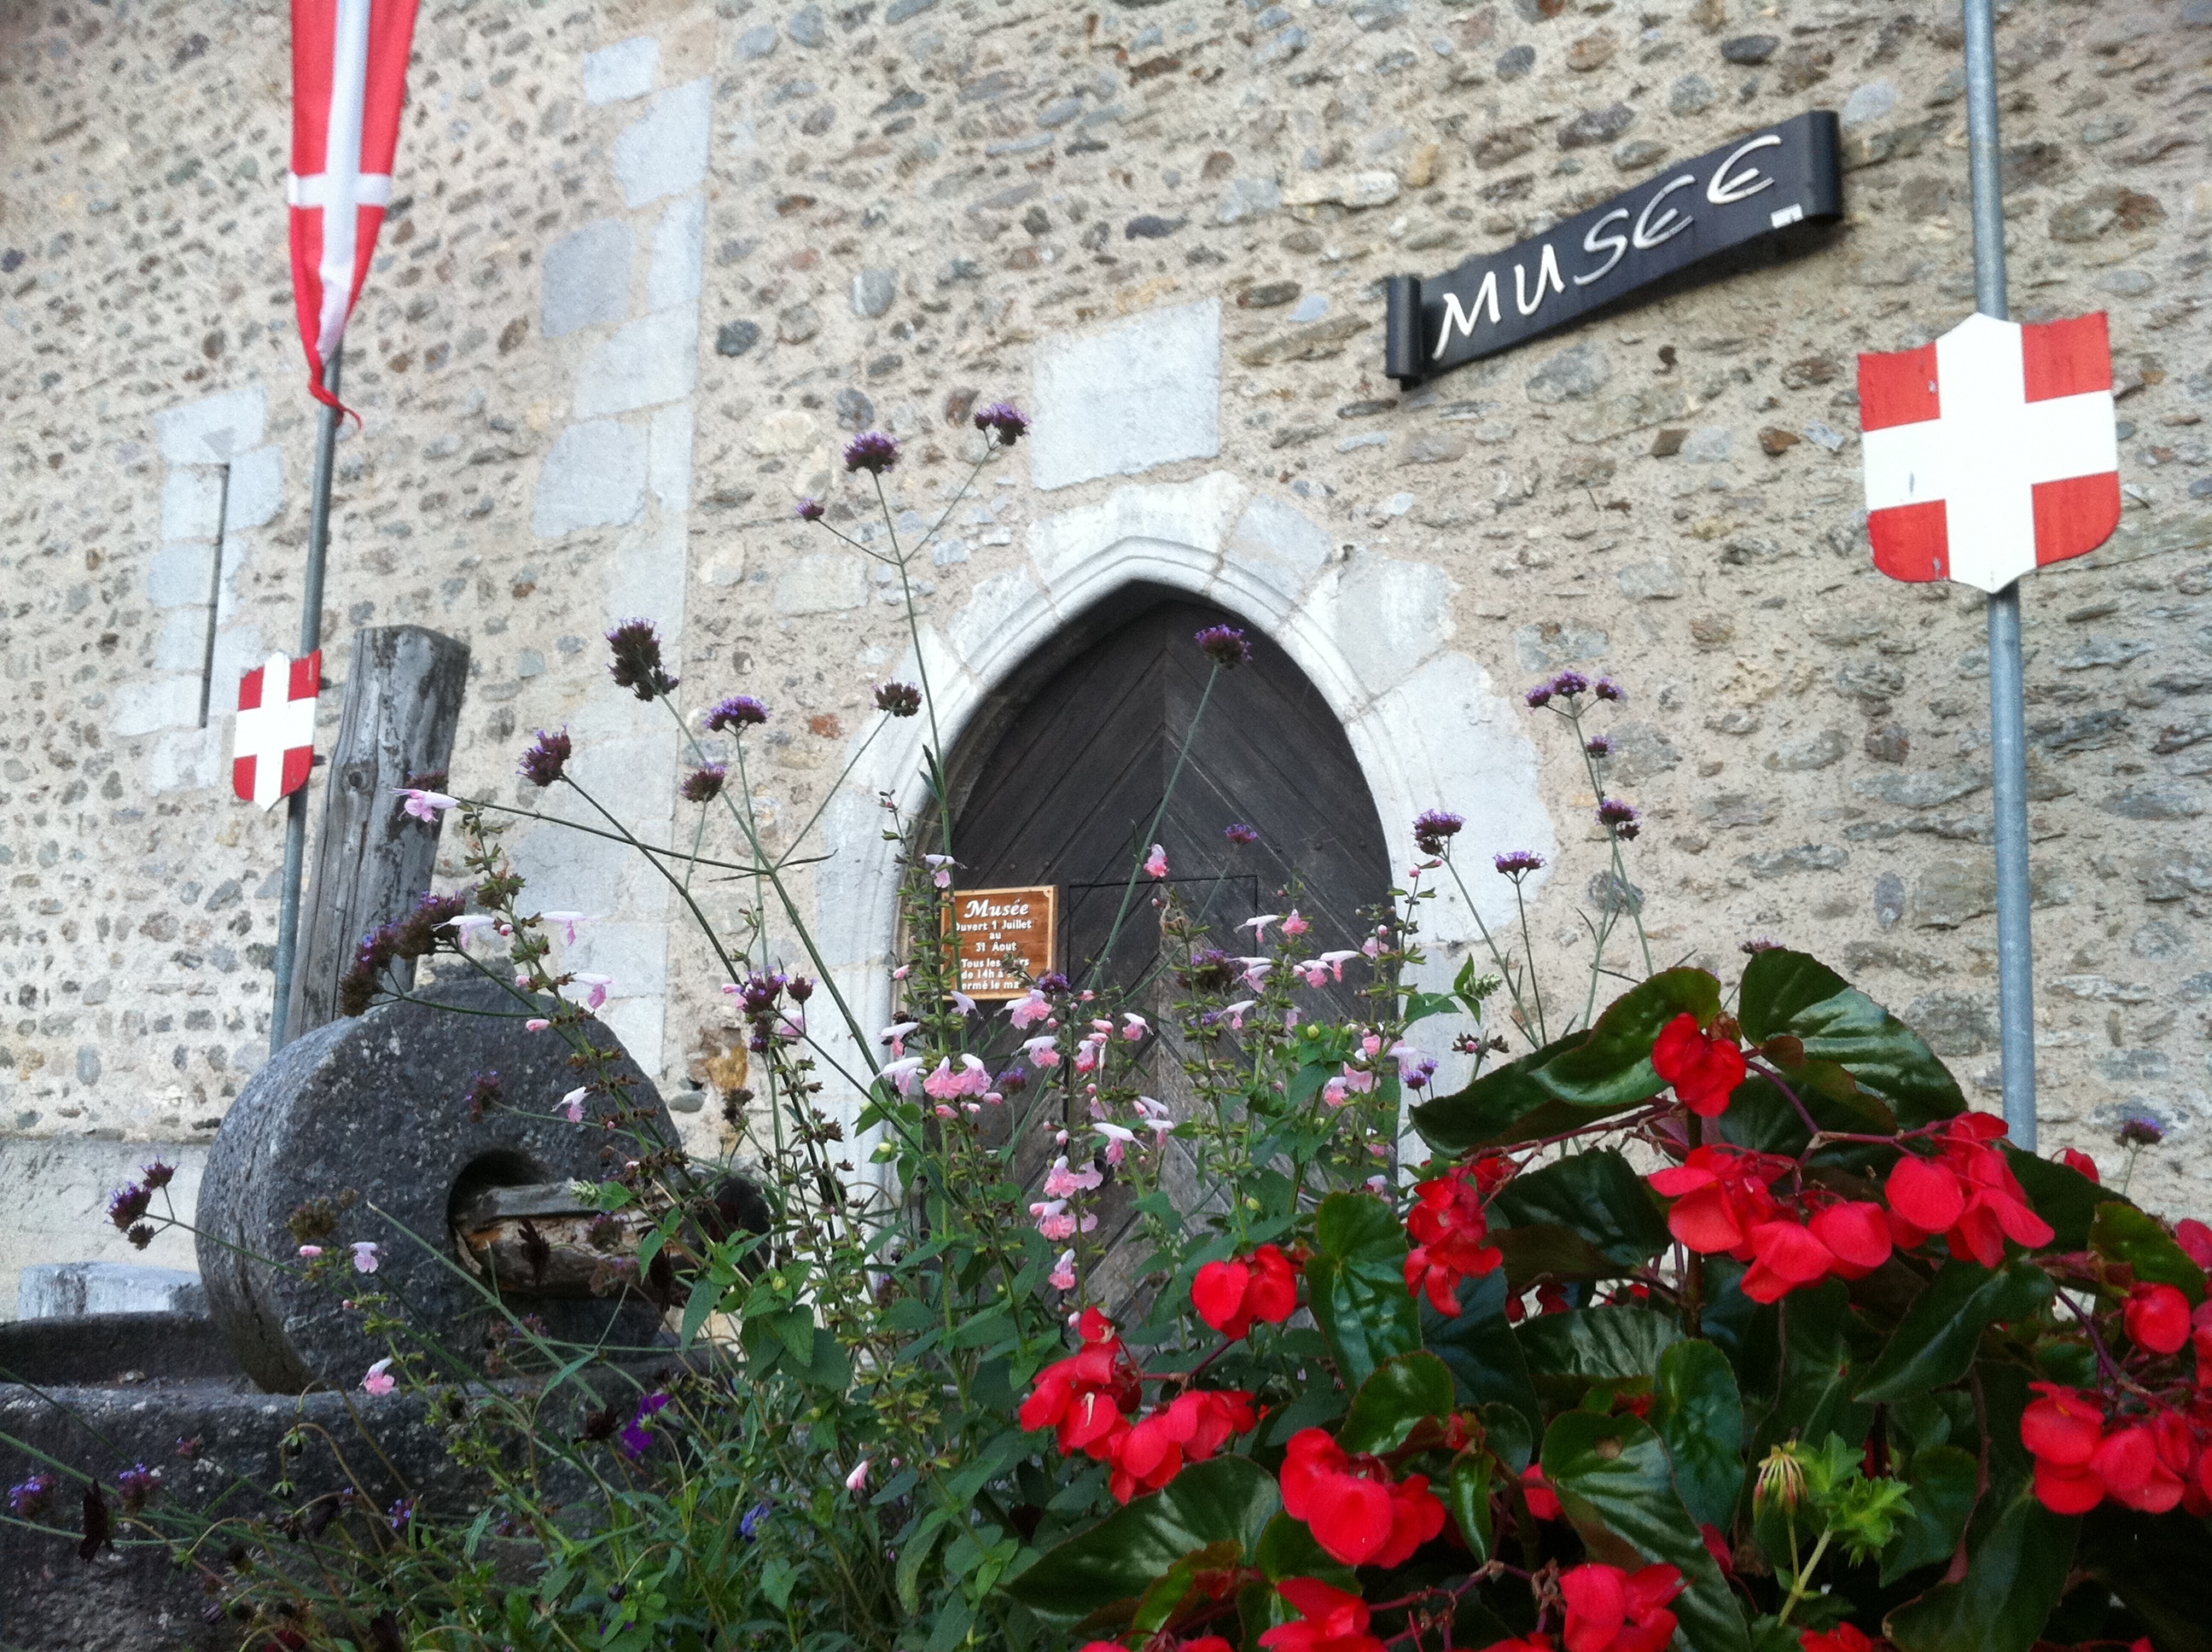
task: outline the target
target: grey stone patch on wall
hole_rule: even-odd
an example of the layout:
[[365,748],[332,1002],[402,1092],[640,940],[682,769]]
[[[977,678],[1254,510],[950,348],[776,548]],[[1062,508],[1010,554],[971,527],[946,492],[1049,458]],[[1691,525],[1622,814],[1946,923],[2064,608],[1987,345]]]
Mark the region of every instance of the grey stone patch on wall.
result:
[[1220,449],[1220,313],[1218,301],[1210,299],[1136,314],[1090,333],[1052,336],[1038,340],[1033,367],[1033,404],[1037,414],[1030,442],[1032,485],[1049,490],[1107,476],[1136,474],[1176,460],[1212,458]]
[[1533,673],[1552,671],[1573,662],[1595,660],[1604,657],[1610,642],[1607,632],[1592,627],[1547,621],[1529,623],[1518,628],[1513,635],[1516,661],[1522,670]]
[[647,471],[647,433],[643,428],[603,418],[570,426],[556,436],[541,469],[532,513],[532,531],[540,538],[555,538],[586,528],[614,525],[635,521],[644,507]]
[[890,308],[898,291],[898,272],[894,269],[875,268],[862,270],[855,273],[851,281],[849,297],[854,314],[865,319],[880,317]]
[[595,349],[579,371],[573,406],[577,417],[587,419],[633,410],[689,396],[696,384],[699,317],[696,304],[686,303],[625,324]]
[[652,35],[637,35],[586,55],[581,70],[586,102],[596,106],[635,99],[652,92],[657,79],[660,58],[659,40]]
[[1913,999],[1899,1013],[1901,1018],[1923,1038],[1936,1055],[1948,1058],[1974,1054],[1996,1048],[1999,1043],[1998,1020],[1994,994],[1943,989]]
[[701,295],[703,271],[706,226],[706,201],[703,194],[690,194],[674,201],[665,210],[654,230],[647,278],[647,307],[655,312],[696,303]]
[[547,338],[559,337],[587,325],[621,320],[629,313],[635,240],[628,221],[607,217],[587,224],[550,245],[544,254],[541,329]]
[[711,81],[702,77],[660,92],[646,116],[621,133],[613,145],[612,158],[617,179],[628,206],[635,208],[665,196],[694,191],[703,183],[707,173],[711,123]]

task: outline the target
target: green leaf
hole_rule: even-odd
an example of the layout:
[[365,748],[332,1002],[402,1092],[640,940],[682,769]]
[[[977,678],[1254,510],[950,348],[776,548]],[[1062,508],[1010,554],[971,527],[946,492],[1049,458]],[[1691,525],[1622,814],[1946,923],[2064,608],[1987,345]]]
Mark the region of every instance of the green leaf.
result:
[[1682,1643],[1703,1652],[1747,1652],[1748,1635],[1744,1619],[1700,1534],[1698,1526],[1676,1492],[1665,1447],[1652,1429],[1633,1415],[1603,1416],[1579,1411],[1561,1413],[1546,1434],[1542,1455],[1544,1474],[1596,1559],[1632,1567],[1659,1562],[1674,1565],[1686,1585],[1672,1606],[1680,1621]]
[[1504,1256],[1504,1275],[1512,1291],[1518,1295],[1540,1278],[1571,1280],[1614,1278],[1632,1270],[1613,1261],[1583,1236],[1564,1225],[1550,1223],[1535,1223],[1491,1230],[1490,1240]]
[[1353,1569],[1335,1559],[1322,1548],[1305,1523],[1279,1512],[1268,1521],[1254,1552],[1252,1563],[1272,1582],[1291,1576],[1311,1576],[1349,1590],[1356,1589]]
[[1504,1312],[1510,1290],[1502,1269],[1461,1288],[1462,1311],[1457,1316],[1441,1315],[1424,1297],[1419,1305],[1419,1321],[1424,1344],[1450,1369],[1458,1393],[1468,1404],[1509,1406],[1522,1417],[1531,1448],[1542,1426],[1542,1412],[1518,1339]]
[[925,1516],[911,1539],[902,1546],[895,1574],[895,1588],[901,1604],[909,1614],[918,1614],[921,1609],[919,1586],[921,1576],[939,1539],[944,1535],[951,1514],[947,1509],[932,1509]]
[[1456,1155],[1482,1145],[1534,1139],[1559,1120],[1564,1129],[1642,1103],[1665,1088],[1650,1066],[1650,1050],[1660,1029],[1686,1011],[1708,1022],[1720,1009],[1719,983],[1706,972],[1680,968],[1656,974],[1611,1004],[1588,1031],[1561,1039],[1479,1078],[1462,1090],[1412,1109],[1412,1121],[1423,1138],[1440,1153]]
[[1670,1242],[1664,1209],[1642,1178],[1618,1151],[1606,1149],[1574,1154],[1546,1167],[1515,1177],[1498,1191],[1490,1205],[1493,1230],[1535,1224],[1553,1224],[1575,1232],[1608,1259],[1625,1268],[1633,1268],[1659,1254]]
[[1358,1390],[1346,1420],[1338,1435],[1338,1442],[1346,1452],[1376,1454],[1390,1452],[1403,1443],[1420,1420],[1448,1415],[1455,1406],[1453,1376],[1442,1359],[1431,1353],[1417,1352],[1395,1357],[1378,1367]]
[[2099,1206],[2109,1202],[2127,1206],[2132,1203],[2067,1165],[2041,1157],[2005,1143],[2002,1149],[2008,1163],[2027,1194],[2033,1210],[2054,1229],[2052,1248],[2067,1253],[2089,1248],[2091,1226]]
[[2142,1621],[2160,1652],[2212,1652],[2212,1620],[2205,1613],[2205,1580],[2212,1575],[2212,1531],[2203,1521],[2172,1515],[2152,1516],[2130,1511],[2109,1501],[2083,1521],[2078,1563]]
[[1477,1566],[1487,1562],[1492,1552],[1492,1497],[1493,1460],[1487,1453],[1470,1452],[1454,1460],[1447,1483],[1447,1503]]
[[1673,1315],[1639,1307],[1623,1305],[1545,1315],[1522,1322],[1516,1336],[1531,1374],[1600,1379],[1650,1376],[1666,1349],[1682,1339],[1679,1325]]
[[2206,1276],[2156,1219],[2127,1203],[2110,1200],[2097,1206],[2089,1236],[2090,1248],[2111,1260],[2129,1265],[2139,1280],[2172,1285],[2180,1289],[2193,1305],[2206,1300]]
[[1895,1401],[1961,1379],[1972,1364],[1984,1329],[1993,1322],[2009,1322],[2030,1317],[2051,1300],[2057,1288],[2048,1274],[2026,1260],[2016,1260],[2000,1270],[1990,1270],[1965,1259],[1953,1258],[1913,1301],[1856,1396],[1862,1404]]
[[1103,1608],[1136,1600],[1179,1560],[1214,1543],[1235,1541],[1249,1555],[1280,1503],[1273,1478],[1247,1457],[1229,1455],[1190,1466],[1162,1491],[1138,1497],[1086,1531],[1053,1548],[1021,1575],[1000,1588],[1050,1625],[1070,1625]]
[[823,1327],[812,1327],[812,1339],[809,1362],[801,1373],[802,1380],[813,1386],[842,1393],[851,1382],[850,1361],[834,1334]]
[[1147,1588],[1139,1601],[1128,1628],[1139,1636],[1151,1637],[1165,1625],[1188,1595],[1200,1571],[1215,1571],[1235,1568],[1243,1558],[1243,1545],[1232,1540],[1216,1543],[1182,1559]]
[[695,1279],[690,1291],[681,1321],[680,1345],[689,1347],[708,1316],[720,1303],[726,1286],[709,1273]]
[[1743,1407],[1734,1371],[1720,1349],[1707,1340],[1682,1340],[1668,1348],[1658,1361],[1649,1421],[1667,1447],[1677,1491],[1695,1521],[1729,1531],[1746,1472],[1742,1457]]
[[2072,1563],[2080,1520],[2052,1515],[2033,1497],[2031,1476],[2005,1458],[1993,1457],[1992,1485],[1967,1530],[1966,1575],[1957,1582],[1942,1582],[1887,1615],[1887,1635],[1904,1652],[2030,1652],[2062,1594]]
[[1461,1005],[1452,995],[1415,991],[1408,994],[1405,1012],[1405,1022],[1409,1026],[1424,1019],[1441,1014],[1461,1012]]
[[1480,1412],[1485,1430],[1484,1445],[1517,1479],[1535,1459],[1539,1430],[1519,1409],[1503,1404],[1484,1404]]
[[1849,986],[1838,975],[1805,954],[1775,947],[1756,954],[1744,971],[1739,1000],[1739,1018],[1747,1041],[1758,1044],[1784,1034],[1801,1041],[1807,1059],[1835,1062],[1867,1090],[1887,1102],[1905,1127],[1916,1127],[1963,1112],[1966,1103],[1955,1080],[1920,1037],[1874,1000]]
[[1316,1223],[1319,1251],[1305,1266],[1309,1305],[1328,1342],[1346,1386],[1357,1388],[1386,1360],[1421,1347],[1419,1315],[1405,1279],[1406,1236],[1391,1206],[1372,1195],[1339,1193],[1323,1200]]
[[1936,1445],[1914,1453],[1905,1477],[1911,1491],[1911,1516],[1882,1556],[1881,1582],[1885,1588],[1919,1568],[1950,1559],[1972,1515],[1978,1492],[1978,1467],[1974,1456],[1956,1446]]

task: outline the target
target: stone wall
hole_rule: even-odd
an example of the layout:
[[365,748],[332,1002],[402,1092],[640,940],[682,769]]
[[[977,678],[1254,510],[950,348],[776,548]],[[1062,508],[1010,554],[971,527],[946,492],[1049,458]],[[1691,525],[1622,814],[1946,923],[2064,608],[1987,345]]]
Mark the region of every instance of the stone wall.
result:
[[[817,811],[911,649],[892,570],[789,515],[806,494],[871,549],[872,499],[834,464],[848,432],[886,427],[907,443],[890,490],[896,532],[911,537],[952,505],[922,585],[925,654],[979,691],[1104,580],[1152,577],[1213,593],[1280,634],[1348,718],[1392,696],[1490,732],[1458,767],[1387,723],[1360,753],[1379,798],[1468,813],[1464,853],[1556,847],[1535,919],[1567,981],[1587,945],[1576,911],[1604,893],[1580,762],[1516,691],[1567,663],[1620,677],[1619,787],[1646,815],[1632,865],[1658,952],[1733,969],[1737,943],[1762,933],[1822,953],[1917,1021],[1992,1106],[1997,1082],[1981,601],[1970,592],[1896,586],[1871,572],[1860,517],[1852,353],[1923,343],[1972,307],[1960,45],[1953,7],[1803,1],[1238,0],[522,4],[425,0],[391,219],[349,343],[325,639],[334,683],[356,625],[414,621],[466,638],[473,653],[454,786],[527,807],[513,756],[537,727],[570,727],[586,783],[651,838],[693,827],[673,793],[685,738],[607,684],[599,633],[633,612],[660,620],[689,693],[757,692],[776,713],[750,754],[780,843]],[[40,1163],[204,1142],[264,1052],[283,818],[234,801],[222,771],[237,671],[295,636],[313,446],[286,260],[284,8],[56,0],[0,19],[0,399],[5,422],[0,785],[0,1129]],[[1999,28],[2014,312],[2029,319],[2109,309],[2120,370],[2125,523],[2112,547],[2026,585],[2045,1133],[2118,1166],[2114,1121],[2147,1108],[2175,1127],[2137,1189],[2203,1212],[2212,980],[2212,472],[2206,469],[2212,3],[2021,0]],[[1502,247],[1745,131],[1817,106],[1843,116],[1850,220],[1794,254],[1650,299],[1401,397],[1381,373],[1382,278]],[[592,912],[576,965],[615,977],[613,1019],[649,1068],[710,1087],[731,1070],[711,962],[651,873],[592,841],[524,823],[513,839],[547,905]],[[868,793],[823,815],[821,914],[854,974],[884,946],[865,871],[875,823]],[[978,446],[966,410],[1004,394],[1039,413],[1036,435],[964,486]],[[96,1210],[9,1239],[0,1278],[27,1261],[106,1255]],[[717,1108],[671,1086],[699,1145],[714,1145]],[[1433,914],[1439,957],[1466,938],[1463,912]]]

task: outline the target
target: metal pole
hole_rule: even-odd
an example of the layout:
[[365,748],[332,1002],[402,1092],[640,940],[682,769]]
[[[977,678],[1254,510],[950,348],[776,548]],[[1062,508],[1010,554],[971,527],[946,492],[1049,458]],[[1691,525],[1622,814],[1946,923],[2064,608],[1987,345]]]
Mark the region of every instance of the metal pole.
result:
[[[2004,1114],[2012,1142],[2027,1151],[2037,1149],[2033,951],[2026,782],[2026,744],[2019,592],[2017,583],[1988,598],[1987,616],[1998,936],[2000,1028]],[[1977,306],[1980,312],[2002,319],[2008,317],[1991,0],[1963,0]]]
[[[289,796],[284,859],[270,1026],[271,1054],[287,1043],[289,1012],[297,949],[299,912],[304,863],[308,786],[304,784]],[[299,652],[303,659],[319,647],[325,569],[334,459],[340,415],[337,407],[321,404]],[[343,343],[331,351],[324,377],[333,398],[339,393]]]

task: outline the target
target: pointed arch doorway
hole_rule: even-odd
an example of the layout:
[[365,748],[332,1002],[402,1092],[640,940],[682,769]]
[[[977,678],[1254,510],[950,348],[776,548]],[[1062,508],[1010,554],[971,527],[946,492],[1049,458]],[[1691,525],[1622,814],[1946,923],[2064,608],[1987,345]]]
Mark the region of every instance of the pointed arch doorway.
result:
[[[1127,586],[1041,647],[981,704],[957,746],[948,773],[959,887],[1056,886],[1061,893],[1058,958],[1076,983],[1120,991],[1159,1033],[1146,1043],[1144,1086],[1181,1115],[1187,1098],[1171,1007],[1181,993],[1161,952],[1154,881],[1140,875],[1124,910],[1132,872],[1153,841],[1165,847],[1172,884],[1224,951],[1250,952],[1250,932],[1236,928],[1290,890],[1325,947],[1357,945],[1367,910],[1388,899],[1390,860],[1371,793],[1339,718],[1287,654],[1242,616],[1163,586]],[[1144,1251],[1127,1199],[1109,1195],[1101,1201],[1098,1242],[1108,1260],[1092,1278],[1092,1297],[1119,1305],[1139,1292]],[[1024,1184],[1035,1187],[1060,1151],[1053,1137],[1063,1124],[1079,1138],[1086,1121],[1052,1117],[1035,1108],[1017,1157]],[[1212,668],[1193,639],[1205,627],[1225,623],[1246,630],[1254,659],[1219,675],[1192,732]],[[1203,1197],[1186,1156],[1170,1163],[1167,1187],[1186,1211]],[[1315,1013],[1354,1017],[1362,1005],[1349,982],[1310,1006]],[[1017,1038],[999,1018],[988,1052],[995,1067],[1012,1059]],[[1252,827],[1257,841],[1232,841],[1231,826]]]

